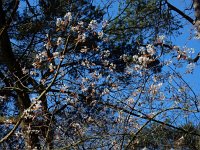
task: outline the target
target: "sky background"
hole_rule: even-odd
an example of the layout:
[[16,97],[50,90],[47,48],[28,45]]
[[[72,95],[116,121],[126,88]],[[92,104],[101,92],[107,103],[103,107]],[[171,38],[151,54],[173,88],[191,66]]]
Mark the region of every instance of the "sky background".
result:
[[[189,22],[184,19],[183,19],[180,17],[184,25],[183,29],[180,30],[182,34],[179,36],[172,38],[172,42],[177,45],[181,47],[185,47],[184,46],[191,48],[194,48],[195,52],[193,56],[194,57],[196,56],[199,51],[200,53],[200,40],[196,39],[194,39],[194,35],[193,37],[195,31],[193,26]],[[199,87],[200,85],[200,62],[198,61],[196,65],[196,67],[193,73],[191,74],[185,74],[185,70],[186,66],[182,67],[184,68],[182,72],[182,73],[184,76],[184,78],[193,89],[197,95],[200,95]],[[191,0],[169,0],[170,3],[181,10],[185,10],[183,9],[187,7],[190,8],[191,6]],[[191,17],[194,19],[194,14],[193,12],[191,13],[188,11],[189,15]]]

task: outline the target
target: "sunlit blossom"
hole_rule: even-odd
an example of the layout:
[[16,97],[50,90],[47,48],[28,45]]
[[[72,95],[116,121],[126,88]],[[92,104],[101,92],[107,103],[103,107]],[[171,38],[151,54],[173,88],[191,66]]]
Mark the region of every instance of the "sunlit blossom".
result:
[[154,55],[156,53],[153,45],[149,44],[146,46],[147,50],[147,51],[150,55]]
[[92,30],[96,30],[98,25],[96,20],[91,20],[88,26],[88,29]]
[[107,20],[103,20],[102,24],[102,28],[106,28],[109,24]]
[[57,18],[56,22],[56,26],[59,27],[61,25],[62,19],[63,18]]
[[165,36],[163,35],[159,35],[156,40],[156,43],[164,43]]
[[64,20],[71,22],[72,20],[72,13],[71,12],[67,12],[64,17]]
[[101,39],[102,39],[104,34],[103,31],[99,31],[101,32],[98,32],[98,38]]
[[157,83],[159,84],[154,84],[150,85],[150,86],[149,90],[152,95],[156,95],[157,94],[159,89],[161,88],[162,84],[163,83]]
[[58,52],[54,52],[53,55],[54,58],[56,58],[61,54]]
[[26,74],[30,71],[24,67],[22,69],[23,74]]
[[83,48],[81,48],[80,52],[82,53],[86,53],[88,49],[85,45]]
[[59,37],[58,36],[57,43],[58,46],[62,44],[62,39],[63,38]]

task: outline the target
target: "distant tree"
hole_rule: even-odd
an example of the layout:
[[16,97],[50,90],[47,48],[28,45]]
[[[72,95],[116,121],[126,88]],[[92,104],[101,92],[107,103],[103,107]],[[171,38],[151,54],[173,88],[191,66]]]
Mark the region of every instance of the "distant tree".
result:
[[[200,145],[199,144],[199,138],[198,136],[194,136],[190,134],[184,133],[172,128],[167,127],[162,125],[153,123],[145,127],[138,135],[134,142],[129,145],[129,149],[140,149],[145,147],[149,149],[171,149],[169,148],[178,149],[187,149],[198,150]],[[180,127],[191,133],[199,133],[199,128],[197,125],[196,127],[194,126],[190,123]]]

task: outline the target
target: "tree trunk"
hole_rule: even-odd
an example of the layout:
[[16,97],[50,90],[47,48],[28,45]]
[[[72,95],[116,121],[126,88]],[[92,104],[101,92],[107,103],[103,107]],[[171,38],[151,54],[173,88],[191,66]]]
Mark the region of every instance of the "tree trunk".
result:
[[197,29],[197,30],[200,34],[200,0],[193,0],[193,5],[195,12],[195,17],[196,17],[195,21],[195,25]]
[[[16,92],[18,96],[16,99],[18,106],[20,114],[21,114],[27,109],[30,107],[31,103],[28,93],[25,92],[25,90],[23,91],[24,88],[19,81],[19,79],[23,79],[24,76],[22,70],[19,63],[17,62],[13,53],[13,52],[10,40],[8,34],[7,30],[9,26],[9,20],[6,20],[5,13],[3,10],[3,7],[2,0],[0,0],[0,49],[1,55],[6,61],[5,65],[6,65],[10,72],[13,77],[14,82],[16,87],[17,87],[22,90],[18,91],[16,89]],[[29,119],[23,119],[22,124],[21,122],[21,127],[24,134],[24,138],[26,147],[25,149],[30,150],[36,149],[40,149],[39,142],[38,134],[34,133],[36,132],[31,132],[33,131],[32,126],[32,121]],[[20,5],[19,4],[19,1],[16,0],[16,5]],[[23,84],[26,86],[26,83]],[[17,6],[16,6],[17,8],[16,9],[19,7]],[[17,75],[18,79],[16,77]]]

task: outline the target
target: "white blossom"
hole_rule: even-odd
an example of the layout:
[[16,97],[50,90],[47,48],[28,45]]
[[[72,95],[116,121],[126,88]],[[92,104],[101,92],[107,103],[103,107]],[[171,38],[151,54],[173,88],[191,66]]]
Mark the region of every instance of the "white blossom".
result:
[[107,57],[110,56],[110,51],[108,50],[106,50],[101,53],[103,53],[103,57]]
[[102,93],[102,95],[109,94],[109,92],[110,92],[108,88],[105,88]]
[[124,54],[121,56],[120,55],[120,59],[123,59],[124,62],[127,62],[128,60],[128,55]]
[[162,84],[163,83],[159,83],[157,84],[153,84],[151,85],[149,90],[152,95],[156,95],[159,89],[161,88]]
[[58,52],[54,52],[53,55],[54,58],[57,58],[58,57],[60,53]]
[[104,34],[103,31],[99,31],[101,32],[98,32],[98,38],[101,39],[102,39]]
[[104,60],[103,63],[106,67],[107,66],[109,65],[109,61],[108,60]]
[[62,39],[63,38],[59,37],[58,36],[57,43],[58,46],[62,44]]
[[134,70],[139,71],[143,68],[141,65],[136,64],[134,67]]
[[62,22],[62,18],[57,18],[56,22],[56,26],[59,27],[60,26]]
[[85,47],[81,48],[80,52],[82,53],[86,53],[88,49],[87,46],[83,46]]
[[192,73],[195,68],[195,63],[189,63],[186,67],[187,70],[185,71],[188,73]]
[[24,74],[26,74],[30,71],[24,67],[25,68],[22,68],[23,75]]
[[88,26],[88,29],[92,30],[96,30],[98,25],[96,20],[91,20]]
[[162,92],[160,92],[160,100],[164,100],[165,98],[165,94]]
[[157,43],[164,43],[165,36],[163,35],[161,35],[157,37],[156,42]]
[[79,25],[82,27],[83,27],[84,23],[83,21],[79,21],[78,24]]
[[102,24],[102,28],[106,28],[109,24],[107,20],[103,20]]
[[54,70],[55,68],[55,66],[51,63],[50,62],[49,67],[50,70]]
[[133,61],[138,61],[138,55],[133,55],[132,57]]
[[67,21],[71,22],[72,20],[72,16],[71,12],[67,12],[64,17],[64,20]]
[[148,57],[144,56],[140,56],[138,59],[139,64],[142,64],[140,65],[146,66],[150,60]]
[[147,50],[147,51],[150,55],[154,55],[156,53],[153,45],[149,44],[146,46]]
[[85,42],[86,40],[86,34],[84,32],[83,34],[79,34],[78,36],[78,40],[81,42]]
[[44,45],[47,50],[51,49],[51,43],[49,42],[45,43]]

